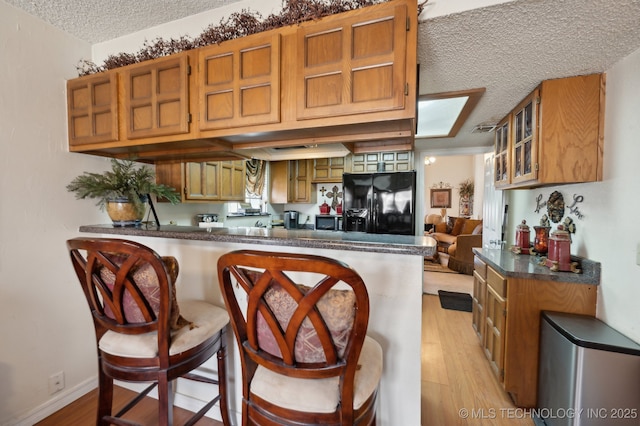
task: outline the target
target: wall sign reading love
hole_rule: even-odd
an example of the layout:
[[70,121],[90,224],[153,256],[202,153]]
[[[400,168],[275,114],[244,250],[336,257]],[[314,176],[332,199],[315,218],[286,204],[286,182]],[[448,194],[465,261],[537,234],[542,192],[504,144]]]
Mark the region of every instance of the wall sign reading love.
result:
[[547,214],[550,220],[555,223],[559,223],[565,214],[567,209],[569,214],[575,215],[578,219],[583,219],[584,215],[580,210],[578,205],[584,201],[584,197],[581,195],[573,194],[573,199],[571,204],[567,206],[561,193],[557,191],[553,191],[547,200],[543,200],[543,195],[539,194],[536,198],[536,204],[535,213],[540,213],[541,209],[545,207],[547,208]]

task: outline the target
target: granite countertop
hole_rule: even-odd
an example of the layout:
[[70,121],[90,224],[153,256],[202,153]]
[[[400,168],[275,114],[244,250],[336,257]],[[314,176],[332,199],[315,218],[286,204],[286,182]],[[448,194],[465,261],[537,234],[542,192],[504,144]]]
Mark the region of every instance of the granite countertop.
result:
[[579,283],[597,285],[600,283],[600,263],[584,258],[572,256],[572,261],[576,261],[580,265],[581,273],[567,272],[557,272],[551,271],[548,267],[538,264],[538,258],[534,255],[515,254],[509,250],[473,248],[473,252],[490,266],[506,277],[520,278],[571,283]]
[[80,226],[79,231],[85,233],[110,234],[130,236],[167,238],[174,239],[212,241],[266,245],[301,247],[342,250],[349,250],[425,256],[432,256],[436,249],[436,241],[432,237],[383,234],[371,234],[355,232],[329,231],[320,231],[300,229],[291,230],[276,228],[234,227],[222,228],[203,228],[192,226],[163,225],[157,230],[155,226],[125,227],[115,227],[110,224]]

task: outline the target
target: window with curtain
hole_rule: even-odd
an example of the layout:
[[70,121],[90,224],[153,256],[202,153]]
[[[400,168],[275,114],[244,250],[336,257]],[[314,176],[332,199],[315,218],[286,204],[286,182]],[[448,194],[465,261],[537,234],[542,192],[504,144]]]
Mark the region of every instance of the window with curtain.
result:
[[246,160],[246,185],[247,197],[253,199],[259,199],[263,197],[264,193],[266,177],[266,161],[257,159]]

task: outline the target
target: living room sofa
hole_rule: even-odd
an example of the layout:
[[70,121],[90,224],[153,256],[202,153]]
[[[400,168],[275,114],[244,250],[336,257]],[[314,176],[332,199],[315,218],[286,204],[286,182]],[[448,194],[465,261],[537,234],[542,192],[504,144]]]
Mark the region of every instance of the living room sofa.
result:
[[430,222],[435,226],[424,234],[436,238],[437,244],[437,252],[449,255],[448,267],[458,272],[469,275],[473,275],[473,263],[474,257],[472,247],[482,247],[482,220],[449,216],[446,221],[433,218],[433,215],[424,219]]

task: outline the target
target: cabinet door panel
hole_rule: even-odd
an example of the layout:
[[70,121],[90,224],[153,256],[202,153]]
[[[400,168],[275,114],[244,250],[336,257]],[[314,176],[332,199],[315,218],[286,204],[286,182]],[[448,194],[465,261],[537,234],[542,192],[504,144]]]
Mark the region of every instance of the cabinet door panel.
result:
[[245,172],[244,161],[240,160],[238,161],[224,161],[220,162],[220,188],[221,198],[225,200],[231,200],[244,201],[245,195]]
[[490,362],[493,371],[496,376],[502,383],[504,380],[504,358],[506,311],[506,300],[499,295],[490,285],[487,285],[486,301],[486,305],[485,309],[486,313],[485,336],[485,353]]
[[200,131],[280,122],[280,35],[273,31],[263,34],[258,34],[226,42],[221,45],[202,48],[199,54],[200,74],[199,89],[200,116],[199,125]]
[[118,140],[117,74],[112,71],[67,81],[68,126],[69,140],[70,146],[114,141]]
[[185,164],[185,173],[186,191],[185,198],[188,200],[218,200],[222,197],[220,196],[219,169],[219,162],[207,162],[197,163],[191,162]]
[[124,118],[127,138],[132,139],[189,133],[189,94],[188,79],[189,71],[188,56],[184,54],[177,54],[125,68],[122,73],[124,92],[123,102],[124,108]]
[[482,345],[484,345],[485,325],[485,311],[484,311],[486,303],[486,283],[478,271],[474,271],[473,277],[474,277],[473,301],[472,308],[472,325]]
[[510,160],[509,152],[510,148],[509,144],[511,124],[510,117],[512,116],[507,116],[507,118],[502,121],[496,126],[495,143],[494,170],[495,168],[494,181],[496,187],[502,187],[510,183],[510,175],[508,167]]
[[298,96],[297,119],[304,119],[353,114],[404,108],[405,87],[407,5],[391,5],[367,14],[365,19],[359,14],[348,18],[328,19],[323,22],[302,26],[297,35],[298,60],[296,75]]
[[511,143],[511,154],[513,163],[511,179],[511,183],[515,184],[535,180],[537,179],[537,167],[538,160],[536,150],[538,142],[538,120],[539,90],[535,90],[532,94],[523,101],[515,108],[513,116],[513,128],[515,129]]

